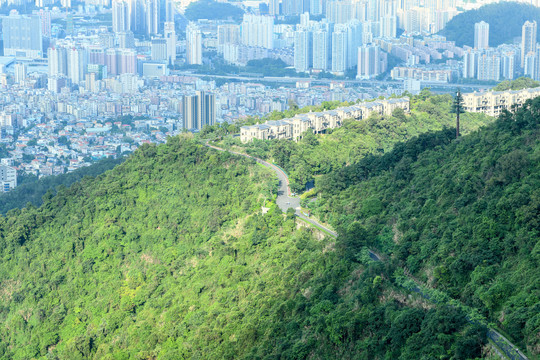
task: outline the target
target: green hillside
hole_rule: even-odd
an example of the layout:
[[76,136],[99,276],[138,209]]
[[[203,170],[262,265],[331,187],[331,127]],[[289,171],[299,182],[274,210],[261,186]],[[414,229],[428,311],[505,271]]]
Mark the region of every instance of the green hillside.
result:
[[494,4],[490,4],[483,6],[476,10],[467,11],[456,16],[451,20],[439,34],[447,37],[447,40],[456,41],[456,45],[461,46],[466,45],[474,47],[474,24],[481,21],[485,21],[490,25],[489,44],[492,48],[504,43],[512,43],[515,37],[521,37],[522,26],[526,20],[530,21],[534,20],[540,23],[540,8],[527,4],[512,2],[501,2]]
[[[160,146],[143,146],[124,163],[94,179],[86,178],[67,189],[60,189],[56,197],[46,196],[42,206],[11,211],[0,219],[0,359],[370,359],[374,358],[405,359],[419,358],[462,359],[480,357],[486,342],[485,327],[470,324],[461,309],[434,305],[394,284],[394,266],[387,262],[373,262],[365,252],[352,258],[345,255],[346,248],[303,227],[290,214],[284,215],[269,201],[276,186],[274,177],[267,170],[251,160],[208,149],[185,137],[177,137]],[[269,213],[261,214],[262,204],[270,207]]]
[[390,152],[381,157],[369,156],[358,163],[335,172],[321,179],[318,185],[321,195],[319,200],[310,204],[316,214],[333,225],[341,235],[341,243],[353,259],[358,256],[358,249],[367,245],[389,255],[396,266],[405,267],[421,281],[478,310],[532,354],[540,354],[540,208],[540,130],[539,124],[540,98],[536,98],[515,114],[506,113],[494,124],[455,141],[452,130],[422,135],[416,139],[397,146]]

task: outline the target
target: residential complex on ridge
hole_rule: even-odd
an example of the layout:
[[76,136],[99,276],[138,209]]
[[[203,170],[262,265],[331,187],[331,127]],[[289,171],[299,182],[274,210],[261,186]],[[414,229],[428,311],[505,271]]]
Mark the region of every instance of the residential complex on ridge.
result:
[[276,139],[289,139],[296,140],[300,139],[305,131],[312,129],[314,133],[322,133],[329,129],[337,128],[342,126],[344,120],[348,119],[363,120],[368,118],[372,113],[376,113],[380,115],[391,115],[395,109],[399,108],[408,113],[410,100],[407,96],[402,98],[398,98],[365,102],[346,107],[341,107],[334,110],[330,110],[322,112],[313,112],[297,115],[292,118],[279,120],[267,121],[263,124],[259,124],[241,127],[240,139],[244,143],[257,139],[261,140]]
[[479,93],[475,92],[473,93],[463,94],[464,106],[465,111],[470,112],[483,113],[492,116],[499,116],[503,110],[511,110],[516,107],[521,107],[528,100],[540,96],[540,87],[536,88],[532,88],[519,90],[497,91],[491,91]]

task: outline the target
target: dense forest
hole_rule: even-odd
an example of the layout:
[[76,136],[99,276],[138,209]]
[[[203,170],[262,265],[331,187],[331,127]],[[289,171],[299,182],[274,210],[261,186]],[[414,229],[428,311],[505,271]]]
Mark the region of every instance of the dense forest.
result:
[[452,129],[422,135],[408,142],[395,146],[393,150],[382,156],[368,156],[356,164],[341,169],[321,178],[317,185],[320,195],[319,199],[308,204],[317,215],[337,228],[344,245],[354,258],[361,246],[367,245],[390,255],[393,263],[407,269],[422,282],[447,294],[462,303],[474,308],[513,338],[523,348],[536,355],[540,353],[540,205],[540,98],[536,98],[514,114],[506,112],[493,124],[456,141]]
[[456,45],[461,46],[466,45],[474,47],[474,24],[481,21],[486,21],[490,26],[489,31],[489,46],[494,47],[504,43],[512,43],[515,37],[521,37],[523,23],[528,20],[540,22],[540,9],[535,6],[527,4],[514,2],[501,2],[483,6],[476,10],[472,10],[464,12],[454,17],[439,34],[445,36],[447,40],[456,41]]
[[[401,109],[396,111],[390,116],[381,116],[373,114],[366,120],[361,121],[351,120],[345,121],[344,126],[326,135],[306,134],[302,140],[297,143],[289,140],[256,140],[247,144],[241,144],[238,138],[234,139],[226,138],[220,145],[247,152],[248,154],[271,160],[284,169],[290,177],[291,187],[294,191],[302,191],[307,183],[320,175],[329,173],[349,164],[355,163],[368,154],[381,154],[391,149],[397,142],[404,141],[422,133],[455,126],[455,116],[452,112],[452,97],[448,95],[436,95],[425,89],[419,95],[411,97],[411,114],[406,114]],[[482,114],[466,113],[461,116],[461,131],[466,134],[493,121],[491,117]],[[334,102],[328,102],[325,107],[290,110],[282,113],[276,112],[270,114],[267,119],[279,119],[292,116],[298,112],[318,111],[337,107],[341,104]]]
[[[391,262],[372,261],[364,251],[352,251],[345,239],[326,238],[299,223],[290,213],[284,214],[273,204],[276,182],[270,171],[249,159],[209,149],[185,135],[168,139],[167,144],[142,146],[124,163],[94,178],[87,177],[69,187],[45,196],[42,206],[11,210],[0,222],[0,359],[189,359],[372,359],[376,358],[399,359],[467,359],[490,355],[486,345],[486,327],[469,322],[460,308],[435,305],[397,285],[394,275],[396,269]],[[263,216],[261,205],[270,208]]]
[[110,169],[124,161],[123,157],[115,159],[111,158],[103,159],[92,165],[78,169],[72,172],[60,175],[44,177],[40,179],[35,176],[25,176],[18,179],[20,184],[13,190],[7,193],[0,193],[0,214],[4,214],[8,211],[15,208],[21,208],[30,203],[34,206],[40,206],[42,202],[42,197],[48,192],[55,194],[58,187],[67,187],[87,176],[95,177]]

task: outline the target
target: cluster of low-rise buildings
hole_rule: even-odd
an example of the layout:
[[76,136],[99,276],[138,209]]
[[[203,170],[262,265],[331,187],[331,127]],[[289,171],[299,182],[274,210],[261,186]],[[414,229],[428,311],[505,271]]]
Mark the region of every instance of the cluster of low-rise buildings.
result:
[[497,91],[479,92],[469,93],[463,95],[464,110],[468,112],[483,113],[492,116],[499,116],[503,110],[511,111],[512,109],[521,107],[528,100],[540,96],[540,87],[519,90]]
[[289,139],[296,140],[300,139],[305,132],[311,129],[315,133],[324,133],[326,130],[341,127],[344,120],[348,119],[361,120],[367,119],[372,113],[389,116],[395,110],[399,108],[406,112],[409,112],[409,97],[390,99],[359,103],[354,105],[321,112],[311,112],[297,115],[287,119],[266,121],[264,124],[259,124],[241,127],[240,140],[244,143],[249,142],[255,139],[263,140],[280,139]]

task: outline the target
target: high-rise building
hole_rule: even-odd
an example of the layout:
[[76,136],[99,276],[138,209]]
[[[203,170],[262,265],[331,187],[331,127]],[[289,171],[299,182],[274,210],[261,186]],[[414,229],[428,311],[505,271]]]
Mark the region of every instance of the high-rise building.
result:
[[175,22],[164,22],[164,35],[166,42],[166,59],[168,64],[171,65],[175,63],[176,59],[176,43],[177,41],[175,29]]
[[395,38],[397,33],[397,17],[395,16],[386,16],[381,18],[380,25],[380,36],[382,37]]
[[2,17],[2,29],[4,45],[4,56],[12,56],[34,58],[38,58],[43,57],[42,30],[41,19],[39,15],[34,15],[28,16],[11,14],[13,15]]
[[329,61],[331,49],[331,36],[326,29],[319,29],[313,33],[313,69],[318,70],[325,71],[329,69]]
[[226,44],[237,45],[240,43],[240,26],[232,24],[227,24],[225,25],[218,25],[218,43],[217,45],[219,54],[224,52],[224,47]]
[[372,78],[380,74],[386,70],[386,62],[384,58],[386,54],[381,51],[378,45],[364,45],[358,48],[358,61],[357,78],[362,79],[367,79]]
[[167,59],[167,40],[163,38],[154,38],[151,42],[151,59],[154,61],[166,61]]
[[99,44],[104,48],[111,48],[115,47],[115,39],[114,34],[107,32],[100,32],[98,36],[99,40]]
[[346,24],[347,40],[347,61],[346,68],[348,69],[353,67],[357,65],[358,59],[357,48],[363,44],[363,25],[358,19],[354,19]]
[[118,47],[121,48],[134,48],[135,46],[135,40],[133,32],[129,31],[121,32],[117,33]]
[[7,192],[13,189],[17,186],[17,181],[16,170],[15,168],[3,165],[0,165],[0,192]]
[[[501,60],[500,55],[493,51],[486,51],[478,57],[477,74],[477,79],[487,81],[500,81],[501,66],[500,68]],[[534,64],[531,65],[534,67]]]
[[105,64],[107,68],[107,73],[113,76],[119,75],[118,56],[118,50],[113,48],[110,48],[105,50]]
[[78,47],[70,47],[67,49],[68,77],[72,82],[74,84],[82,84],[87,70],[87,56],[86,49]]
[[301,29],[295,32],[294,59],[294,66],[297,72],[307,72],[311,68],[312,64],[313,55],[312,54],[313,47],[312,40],[312,32],[307,29]]
[[478,59],[480,52],[477,50],[468,49],[464,54],[463,61],[463,75],[461,75],[465,78],[476,78],[477,73]]
[[160,14],[159,4],[159,0],[145,0],[146,29],[146,33],[148,36],[155,35],[159,34]]
[[308,27],[310,22],[310,16],[309,12],[304,12],[304,13],[300,15],[300,27]]
[[340,26],[337,26],[332,34],[332,50],[331,54],[332,62],[331,68],[333,73],[337,75],[343,75],[347,68],[347,34],[346,29]]
[[172,0],[164,0],[166,9],[165,10],[165,22],[175,22],[175,12],[174,1]]
[[522,27],[522,32],[521,55],[521,67],[523,68],[525,64],[525,59],[528,53],[534,53],[536,49],[537,25],[536,21],[526,21]]
[[304,2],[304,0],[282,0],[282,14],[285,15],[299,15],[310,10],[305,6],[309,6],[309,2]]
[[533,79],[537,77],[538,60],[535,53],[531,52],[530,52],[525,55],[523,70],[525,75]]
[[105,52],[104,48],[99,45],[95,44],[94,44],[87,47],[88,55],[88,63],[91,64],[105,65]]
[[50,37],[51,35],[51,14],[49,10],[47,9],[41,9],[39,10],[39,14],[41,21],[41,27],[42,35],[45,37]]
[[309,5],[309,12],[311,15],[318,16],[323,14],[324,10],[324,4],[326,4],[326,1],[320,0],[310,0]]
[[338,24],[344,24],[350,21],[355,18],[355,4],[350,1],[339,1],[334,0],[326,2],[326,16],[329,21]]
[[135,49],[131,49],[125,48],[127,49],[119,49],[117,54],[118,64],[118,74],[122,75],[123,74],[137,74],[137,53]]
[[518,53],[514,50],[506,50],[508,51],[503,50],[501,57],[501,76],[505,79],[511,80],[514,79],[517,69],[517,63]]
[[113,32],[117,33],[129,31],[131,27],[130,22],[130,17],[128,4],[122,0],[113,0],[112,5],[112,26]]
[[245,14],[241,25],[242,43],[244,45],[260,47],[271,49],[273,48],[274,24],[274,18],[271,16],[264,16]]
[[202,32],[195,23],[190,22],[186,29],[186,59],[188,64],[202,64]]
[[23,82],[26,79],[27,75],[27,69],[25,64],[20,63],[16,63],[14,66],[14,79],[15,83],[19,84]]
[[280,1],[278,0],[269,0],[268,6],[269,8],[269,14],[274,16],[280,14]]
[[49,77],[67,76],[68,71],[67,56],[67,50],[63,47],[58,46],[49,48],[47,52],[48,54],[48,73]]
[[474,47],[474,48],[479,49],[487,49],[489,46],[489,24],[483,21],[480,22],[475,24]]
[[206,93],[202,91],[197,91],[195,95],[187,95],[183,97],[183,107],[182,111],[183,115],[184,129],[193,130],[201,130],[206,125],[213,125],[215,122],[215,95]]
[[536,48],[535,55],[535,64],[534,69],[531,75],[533,75],[531,77],[532,79],[537,81],[540,80],[540,47],[537,46]]
[[96,80],[102,80],[106,78],[107,78],[107,70],[106,66],[99,64],[88,64],[87,77],[86,75],[87,79],[89,75],[93,74],[93,79]]

